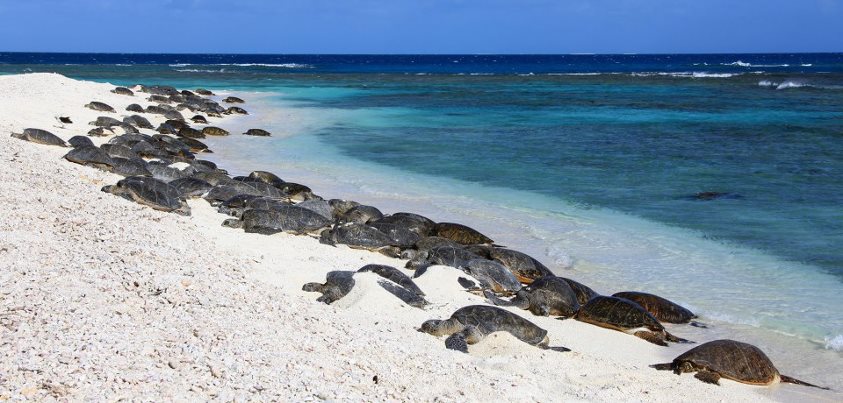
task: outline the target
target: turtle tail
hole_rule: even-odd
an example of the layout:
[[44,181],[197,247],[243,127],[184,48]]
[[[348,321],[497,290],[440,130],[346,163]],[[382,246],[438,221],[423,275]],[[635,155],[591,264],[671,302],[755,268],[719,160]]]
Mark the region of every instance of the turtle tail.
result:
[[813,387],[825,390],[831,390],[827,387],[824,387],[811,384],[785,375],[780,375],[781,382],[795,384],[804,386]]

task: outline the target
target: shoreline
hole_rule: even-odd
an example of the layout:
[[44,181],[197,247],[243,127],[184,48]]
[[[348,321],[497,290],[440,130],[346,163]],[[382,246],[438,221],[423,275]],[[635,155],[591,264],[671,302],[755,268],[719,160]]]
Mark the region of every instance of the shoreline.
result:
[[[515,400],[722,400],[832,400],[836,396],[794,386],[753,387],[725,381],[720,388],[701,383],[689,375],[678,377],[647,368],[649,364],[668,361],[686,347],[656,347],[634,337],[577,322],[521,315],[550,331],[552,343],[573,349],[572,353],[541,351],[499,333],[470,348],[469,356],[445,350],[441,339],[414,330],[426,319],[447,317],[457,307],[483,300],[465,292],[456,284],[457,271],[441,267],[416,280],[434,304],[426,311],[406,306],[379,288],[373,275],[359,275],[357,287],[345,298],[330,306],[315,302],[316,294],[299,291],[303,282],[322,281],[328,270],[354,270],[371,262],[403,267],[403,262],[374,253],[323,245],[313,238],[279,234],[265,237],[219,226],[224,217],[202,200],[190,201],[193,214],[188,218],[156,211],[101,192],[102,185],[114,183],[120,177],[60,160],[67,150],[32,144],[1,136],[3,202],[18,207],[3,218],[4,236],[0,259],[13,267],[3,271],[3,346],[0,364],[0,397],[11,396],[88,398],[110,396],[182,399],[212,398],[394,400],[480,400],[505,398]],[[52,128],[53,116],[99,114],[81,107],[94,98],[113,105],[119,111],[137,100],[107,93],[113,86],[72,80],[56,75],[0,76],[0,87],[17,114],[0,118],[0,130],[6,132],[39,126],[67,139],[71,131]]]

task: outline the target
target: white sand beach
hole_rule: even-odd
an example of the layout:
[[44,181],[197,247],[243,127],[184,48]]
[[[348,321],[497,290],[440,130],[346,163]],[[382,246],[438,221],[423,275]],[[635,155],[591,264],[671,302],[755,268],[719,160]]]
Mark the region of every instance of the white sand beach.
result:
[[[486,303],[481,297],[466,292],[456,281],[462,271],[438,265],[416,280],[431,304],[423,310],[408,306],[378,286],[376,274],[356,274],[357,285],[348,296],[329,306],[316,301],[319,294],[300,291],[304,282],[323,282],[329,270],[355,270],[368,263],[381,263],[403,268],[405,262],[372,252],[325,245],[310,236],[250,234],[220,225],[226,217],[202,199],[190,200],[191,216],[164,213],[100,191],[101,187],[115,183],[122,177],[69,162],[61,158],[70,149],[29,143],[9,136],[30,127],[47,130],[65,139],[86,133],[97,116],[128,117],[128,104],[150,105],[144,93],[128,96],[110,93],[114,85],[74,80],[55,74],[0,75],[0,200],[5,208],[0,217],[0,400],[141,400],[164,401],[232,400],[304,401],[323,400],[360,401],[841,401],[843,395],[795,385],[751,386],[722,379],[720,386],[701,383],[690,374],[679,376],[649,368],[651,364],[667,362],[694,345],[682,344],[660,347],[626,334],[571,320],[560,321],[513,308],[509,309],[549,331],[550,345],[571,348],[571,353],[542,350],[526,344],[505,333],[497,333],[469,348],[469,355],[445,349],[444,339],[416,331],[426,319],[444,319],[461,306]],[[98,112],[82,107],[92,100],[112,105],[118,113]],[[228,120],[251,117],[209,118],[211,124],[225,128]],[[144,114],[155,125],[164,121],[161,115]],[[69,116],[75,123],[62,125],[56,117]],[[681,337],[683,324],[667,328]]]

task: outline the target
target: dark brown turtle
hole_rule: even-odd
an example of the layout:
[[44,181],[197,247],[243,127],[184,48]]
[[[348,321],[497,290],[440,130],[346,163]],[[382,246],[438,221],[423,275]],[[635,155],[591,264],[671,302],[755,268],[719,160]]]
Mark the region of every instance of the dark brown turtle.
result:
[[222,102],[229,103],[243,103],[246,102],[242,99],[237,97],[231,96],[230,96],[223,99]]
[[329,245],[343,244],[355,249],[363,249],[372,251],[376,251],[389,256],[397,255],[401,252],[394,244],[395,242],[386,234],[368,225],[352,223],[344,225],[336,225],[331,229],[327,229],[320,234],[320,242]]
[[139,113],[144,113],[146,112],[143,107],[137,104],[131,104],[126,107],[126,111],[134,112]]
[[103,137],[107,136],[115,134],[114,133],[112,129],[107,127],[98,127],[91,129],[87,134],[88,136],[97,137]]
[[106,171],[110,171],[114,168],[115,163],[107,153],[100,149],[91,145],[75,148],[66,154],[64,158],[72,162],[83,165],[92,167]]
[[668,333],[655,317],[635,302],[621,298],[605,296],[598,296],[593,298],[581,307],[575,316],[576,320],[631,334],[657,345],[667,346],[667,341],[674,342],[690,342]]
[[495,305],[514,306],[527,310],[538,316],[550,316],[571,317],[576,314],[580,307],[575,293],[564,279],[551,275],[540,278],[518,291],[513,299],[507,302],[498,298],[489,298]]
[[[514,294],[522,289],[522,285],[512,273],[504,266],[498,262],[485,259],[472,259],[459,268],[481,283],[479,288],[470,284],[467,288],[477,291],[488,291],[494,294],[499,294],[507,296]],[[461,281],[461,284],[466,282]]]
[[190,120],[195,123],[198,124],[206,124],[208,123],[207,119],[204,116],[200,115],[194,115]]
[[195,139],[204,138],[207,136],[201,131],[188,127],[184,127],[179,129],[177,135],[180,137],[192,138]]
[[732,340],[723,339],[704,343],[680,355],[669,363],[656,364],[650,366],[658,370],[671,370],[678,375],[688,372],[696,372],[695,377],[704,382],[719,385],[720,377],[743,383],[754,385],[769,385],[779,382],[790,383],[824,389],[828,389],[780,374],[769,358],[758,348],[752,345]]
[[172,212],[183,215],[190,215],[190,208],[181,197],[177,189],[164,182],[148,177],[128,177],[116,183],[116,185],[103,186],[102,191],[108,193],[114,194],[135,202],[146,205],[154,209],[163,211]]
[[317,231],[329,225],[330,221],[313,211],[293,206],[280,205],[270,210],[253,209],[244,211],[241,219],[227,219],[222,226],[237,228],[242,228],[247,232],[271,235],[282,231],[295,234],[301,234]]
[[364,205],[356,205],[337,217],[337,222],[341,224],[348,223],[367,224],[368,222],[378,220],[384,217],[383,216],[382,212],[374,206]]
[[202,133],[205,135],[210,136],[226,136],[230,135],[228,131],[218,127],[213,126],[209,126],[202,129]]
[[230,107],[223,112],[225,115],[236,114],[248,115],[248,113],[245,109],[238,107]]
[[[485,249],[490,259],[497,261],[506,266],[523,284],[529,284],[540,277],[551,276],[554,274],[548,268],[537,260],[522,252],[514,250],[502,248],[487,247]],[[477,248],[469,248],[472,250]]]
[[318,292],[324,294],[316,300],[326,304],[330,304],[346,296],[353,288],[355,284],[353,276],[356,272],[348,271],[332,271],[326,274],[326,282],[321,284],[314,282],[305,284],[301,289],[306,292]]
[[266,137],[271,136],[271,133],[265,130],[261,129],[250,129],[243,133],[244,135],[257,136],[261,136]]
[[117,87],[110,91],[116,94],[122,95],[133,96],[134,92],[128,88],[124,87]]
[[464,225],[455,223],[441,222],[443,223],[437,223],[434,227],[432,235],[447,238],[464,245],[487,244],[492,244],[494,241],[476,230]]
[[93,143],[89,137],[81,136],[73,136],[67,142],[70,146],[74,148],[78,148],[86,146],[94,147]]
[[21,133],[12,133],[11,137],[17,138],[23,140],[40,144],[59,146],[66,147],[68,146],[65,141],[50,132],[41,129],[27,128]]
[[435,226],[434,222],[426,217],[413,213],[399,212],[382,218],[376,221],[379,223],[389,223],[406,229],[419,235],[419,237],[425,237],[431,234]]
[[668,323],[687,323],[698,317],[687,309],[673,302],[661,297],[652,294],[640,292],[617,292],[613,296],[630,300],[636,302],[660,321]]
[[202,88],[199,88],[194,91],[198,94],[206,96],[213,96],[214,94],[214,93],[206,89]]
[[113,107],[104,103],[96,101],[93,101],[83,106],[87,108],[98,111],[111,112],[116,112]]
[[[438,320],[434,319],[425,321],[418,330],[436,336],[450,336],[445,340],[446,348],[468,353],[467,344],[476,344],[491,333],[505,331],[524,342],[544,349],[548,348],[549,340],[546,330],[519,316],[503,309],[486,305],[472,305],[457,309],[448,320]],[[553,350],[569,351],[563,348],[555,348]]]
[[148,129],[153,129],[154,127],[150,122],[150,121],[143,117],[138,115],[134,115],[123,118],[123,123],[130,124],[135,126],[139,128]]

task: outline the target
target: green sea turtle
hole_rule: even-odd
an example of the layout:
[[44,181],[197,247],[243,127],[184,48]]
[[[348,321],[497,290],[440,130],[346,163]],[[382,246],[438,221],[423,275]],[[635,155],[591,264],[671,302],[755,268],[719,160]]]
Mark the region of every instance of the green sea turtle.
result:
[[248,113],[245,109],[238,107],[230,107],[224,111],[223,114],[229,115],[231,114],[235,114],[248,115]]
[[438,236],[450,239],[463,245],[486,244],[490,244],[494,243],[493,240],[484,235],[476,230],[464,225],[455,223],[442,222],[435,225],[432,234]]
[[[481,284],[479,290],[488,290],[495,294],[507,295],[511,295],[516,293],[522,289],[522,285],[514,275],[504,266],[498,262],[480,258],[470,260],[459,268],[475,279]],[[464,281],[460,281],[463,285],[470,289],[475,287]]]
[[580,309],[574,317],[578,320],[584,322],[634,335],[651,343],[667,347],[667,342],[690,342],[668,333],[655,317],[635,302],[621,298],[605,296],[596,296],[580,307]]
[[151,176],[151,174],[146,167],[147,165],[145,161],[139,158],[128,159],[119,157],[110,157],[114,163],[112,170],[113,173],[126,177],[133,176]]
[[188,198],[201,197],[210,190],[213,186],[207,182],[193,177],[184,177],[168,183],[177,189],[183,198]]
[[349,200],[335,199],[329,199],[328,202],[332,209],[334,217],[339,217],[343,215],[352,208],[361,205],[358,202]]
[[303,234],[311,232],[315,232],[329,225],[330,221],[318,214],[309,210],[290,205],[292,206],[283,206],[270,210],[253,209],[245,211],[240,219],[227,219],[222,225],[234,228],[242,228],[247,232],[269,235],[281,232],[286,232],[294,234]]
[[246,178],[252,180],[261,182],[277,187],[282,186],[285,182],[281,178],[274,174],[270,172],[264,171],[252,171]]
[[11,133],[11,137],[17,138],[23,140],[40,144],[59,146],[66,147],[68,146],[65,141],[50,132],[41,129],[27,128],[21,133]]
[[106,127],[119,126],[124,123],[117,119],[111,117],[101,116],[94,121],[88,123],[91,125],[101,127]]
[[172,167],[170,167],[168,163],[164,163],[151,161],[147,165],[148,171],[152,174],[153,178],[160,180],[164,182],[169,182],[191,176],[193,172],[187,170],[182,170]]
[[76,148],[87,146],[94,147],[93,143],[89,137],[81,136],[73,136],[67,142],[71,147]]
[[150,121],[143,117],[138,115],[131,115],[123,119],[123,123],[130,124],[135,126],[139,128],[148,129],[153,129],[154,127],[150,122]]
[[779,382],[796,384],[824,389],[828,389],[780,374],[769,358],[758,348],[752,345],[732,340],[722,339],[702,344],[680,355],[669,363],[656,364],[650,366],[658,370],[670,370],[679,375],[688,372],[696,372],[695,377],[704,382],[719,385],[720,377],[751,385],[769,385]]
[[165,107],[167,106],[163,104],[160,105],[151,105],[147,107],[144,111],[146,113],[156,114],[163,115],[168,112],[171,111]]
[[327,273],[325,283],[318,283],[314,282],[305,284],[301,289],[306,292],[318,292],[323,294],[316,301],[330,304],[346,296],[353,288],[355,284],[353,276],[356,272],[348,271],[332,271]]
[[107,143],[101,145],[100,149],[111,157],[117,157],[124,158],[128,159],[139,158],[139,155],[130,148],[127,144],[119,143]]
[[420,236],[416,233],[411,231],[404,226],[380,220],[368,222],[367,225],[371,226],[388,235],[393,240],[394,245],[402,249],[406,249],[414,247],[416,243],[420,240]]
[[228,131],[218,127],[213,126],[209,126],[202,129],[202,133],[205,135],[210,136],[226,136],[230,135]]
[[173,111],[168,111],[163,114],[165,118],[169,120],[173,120],[184,121],[185,119],[183,115],[179,112],[175,110],[171,110]]
[[79,164],[92,167],[106,171],[111,171],[115,164],[109,155],[99,148],[92,146],[81,146],[83,147],[74,148],[63,157],[67,160]]
[[463,267],[470,261],[481,257],[461,247],[445,245],[434,247],[425,253],[420,253],[414,259],[409,261],[405,267],[411,269],[417,270],[417,276],[423,274],[425,269],[431,265],[442,265],[457,268]]
[[229,103],[244,103],[245,101],[240,98],[232,96],[230,96],[223,99],[222,102]]
[[[519,316],[503,309],[486,305],[472,305],[457,309],[448,320],[438,320],[434,319],[425,321],[418,330],[436,336],[448,336],[445,342],[446,348],[467,353],[469,344],[476,344],[489,334],[500,331],[505,331],[524,342],[544,349],[548,348],[549,340],[546,330]],[[554,348],[554,350],[568,351],[563,348]]]
[[202,180],[207,182],[213,186],[217,186],[231,181],[230,177],[224,173],[217,171],[211,172],[198,172],[192,175],[192,177]]
[[154,209],[169,212],[173,212],[183,215],[190,215],[190,208],[180,197],[178,190],[166,183],[149,177],[129,177],[118,181],[116,185],[110,185],[102,188],[103,192],[114,194],[135,202],[146,205]]
[[199,88],[194,91],[198,94],[206,96],[213,96],[214,94],[214,93],[206,89],[202,88]]
[[308,209],[313,211],[321,215],[327,219],[333,220],[332,211],[327,201],[320,199],[312,199],[295,204],[299,207]]
[[600,295],[587,286],[574,280],[568,278],[560,277],[561,279],[565,280],[574,291],[577,295],[577,299],[580,305],[583,305],[593,298]]
[[393,245],[393,240],[387,235],[374,228],[364,224],[354,224],[336,225],[333,228],[324,230],[320,235],[320,242],[329,245],[343,244],[355,249],[362,249],[380,252],[389,256],[397,255],[400,251]]
[[[519,251],[503,248],[497,248],[489,247],[486,250],[490,259],[498,261],[505,266],[523,283],[528,284],[536,279],[554,274],[548,268],[538,261],[525,253]],[[470,247],[469,250],[475,250]]]
[[196,115],[189,119],[193,122],[197,124],[207,124],[208,122],[206,118],[204,116],[200,115]]
[[[242,214],[247,208],[247,204],[251,201],[257,199],[264,199],[260,196],[247,194],[238,194],[224,201],[217,206],[218,212],[240,218]],[[258,209],[271,210],[282,204],[280,202],[269,206],[254,207]]]
[[371,272],[391,281],[420,296],[424,296],[424,293],[411,278],[396,268],[388,265],[368,264],[359,269],[357,272]]
[[87,132],[88,137],[89,136],[96,137],[103,137],[107,136],[115,134],[114,133],[114,132],[111,128],[105,127],[96,127]]
[[110,91],[113,93],[121,95],[133,96],[134,92],[128,88],[124,87],[119,87],[119,86]]
[[365,224],[371,221],[381,219],[383,215],[380,210],[373,206],[365,205],[358,205],[351,208],[337,218],[338,223],[343,224],[348,223]]
[[188,151],[195,153],[204,152],[209,153],[211,152],[206,144],[198,140],[191,138],[183,137],[176,140],[188,147]]
[[612,295],[615,297],[628,299],[639,304],[661,322],[672,323],[687,323],[698,317],[687,309],[673,302],[661,297],[651,294],[640,292],[619,292]]
[[204,138],[207,136],[201,131],[188,127],[184,127],[179,129],[177,135],[180,137],[193,138],[195,139]]
[[498,298],[489,298],[495,305],[514,306],[527,310],[538,316],[558,316],[566,318],[575,315],[580,308],[576,295],[566,281],[553,275],[537,279],[527,286],[518,291],[512,300],[504,301]]
[[93,101],[83,106],[87,108],[98,111],[111,112],[116,112],[114,108],[107,104],[101,102],[95,101]]
[[131,104],[126,107],[126,111],[134,112],[139,113],[144,113],[146,112],[143,107],[142,107],[138,104]]
[[412,213],[401,212],[383,217],[376,221],[380,223],[387,223],[402,227],[412,232],[416,233],[420,237],[424,237],[428,236],[432,233],[436,223],[426,217]]
[[250,129],[243,133],[244,135],[255,136],[259,136],[266,137],[271,136],[271,133],[265,130],[261,129]]
[[154,94],[155,95],[148,96],[147,101],[161,104],[161,103],[165,104],[169,104],[173,101],[168,97],[167,96]]

